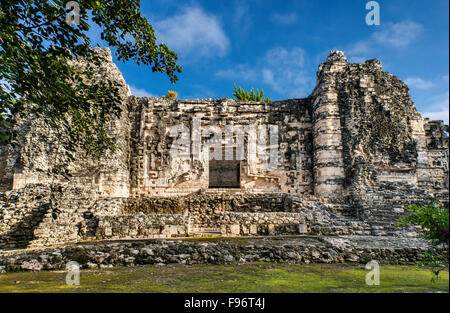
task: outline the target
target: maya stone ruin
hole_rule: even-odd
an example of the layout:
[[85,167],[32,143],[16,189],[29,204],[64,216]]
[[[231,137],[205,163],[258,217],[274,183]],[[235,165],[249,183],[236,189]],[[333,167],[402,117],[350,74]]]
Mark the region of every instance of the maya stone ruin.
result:
[[[98,159],[80,157],[69,165],[74,177],[70,182],[61,180],[62,192],[57,199],[60,212],[55,220],[48,208],[50,179],[39,171],[48,169],[54,159],[52,144],[52,131],[32,117],[20,123],[20,145],[0,147],[0,249],[4,250],[123,239],[179,238],[201,236],[237,237],[242,236],[273,238],[290,236],[314,239],[327,238],[329,245],[337,245],[331,238],[350,244],[361,243],[362,247],[378,247],[380,242],[389,242],[399,248],[416,248],[420,241],[415,227],[399,227],[397,221],[409,204],[425,203],[439,197],[442,205],[448,206],[448,126],[421,116],[410,97],[408,86],[393,75],[383,72],[381,62],[375,59],[361,64],[350,64],[342,51],[332,51],[325,62],[319,65],[316,86],[308,98],[263,103],[234,101],[230,99],[170,100],[132,96],[108,49],[98,49],[109,61],[98,69],[98,79],[107,78],[120,82],[123,107],[121,117],[111,121],[107,128],[118,149],[106,153]],[[205,135],[210,128],[248,127],[253,125],[266,145],[256,151],[249,148],[249,134],[238,135],[224,131],[221,138]],[[169,133],[177,124],[185,128],[190,147],[176,158],[169,152],[177,139]],[[210,160],[211,142],[232,154],[232,160]],[[194,140],[200,143],[201,151],[195,158]],[[271,159],[276,159],[276,167],[264,168]],[[241,151],[243,158],[236,159],[237,151]],[[276,128],[276,137],[270,132]]]

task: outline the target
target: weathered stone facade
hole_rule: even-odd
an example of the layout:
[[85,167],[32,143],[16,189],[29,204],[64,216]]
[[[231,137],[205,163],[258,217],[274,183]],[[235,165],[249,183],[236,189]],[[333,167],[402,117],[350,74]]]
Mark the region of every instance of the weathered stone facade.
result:
[[[32,117],[21,124],[20,146],[0,148],[0,249],[35,247],[97,239],[141,239],[198,236],[206,233],[227,236],[273,236],[277,235],[316,236],[357,236],[371,238],[393,238],[402,242],[417,235],[414,228],[399,228],[396,223],[408,204],[429,201],[437,197],[448,207],[448,126],[439,121],[431,121],[418,113],[410,97],[407,85],[394,76],[383,71],[379,60],[370,60],[363,64],[349,64],[341,51],[332,51],[326,61],[319,66],[316,86],[309,97],[268,103],[237,102],[230,99],[188,100],[164,100],[160,98],[142,98],[131,96],[122,75],[113,63],[108,50],[100,50],[110,61],[100,68],[98,78],[107,77],[118,81],[122,84],[123,110],[121,118],[111,121],[107,128],[119,148],[97,159],[80,159],[70,165],[75,178],[70,183],[60,182],[63,190],[57,201],[61,212],[55,220],[48,209],[49,197],[49,180],[36,169],[47,170],[53,160],[52,133]],[[178,158],[170,154],[177,138],[171,135],[171,129],[181,125],[186,129],[191,148]],[[229,128],[254,129],[265,144],[257,147],[256,158],[252,157],[249,132],[244,132],[242,136],[227,132]],[[210,160],[214,144],[233,154],[231,161]],[[221,129],[225,136],[215,139],[207,133],[212,129]],[[277,160],[277,168],[264,169],[264,161]],[[202,148],[195,158],[196,140]],[[244,153],[242,159],[235,158],[239,151]],[[279,130],[275,138],[271,135],[274,129]]]

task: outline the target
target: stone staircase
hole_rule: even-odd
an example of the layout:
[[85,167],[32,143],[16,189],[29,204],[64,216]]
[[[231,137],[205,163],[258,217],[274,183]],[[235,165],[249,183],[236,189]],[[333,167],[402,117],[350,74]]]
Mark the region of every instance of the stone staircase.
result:
[[381,236],[417,236],[416,228],[411,226],[401,227],[399,225],[399,221],[404,215],[404,208],[400,206],[392,205],[393,206],[385,205],[379,205],[375,209],[367,210],[366,213],[367,219],[371,227],[372,235]]

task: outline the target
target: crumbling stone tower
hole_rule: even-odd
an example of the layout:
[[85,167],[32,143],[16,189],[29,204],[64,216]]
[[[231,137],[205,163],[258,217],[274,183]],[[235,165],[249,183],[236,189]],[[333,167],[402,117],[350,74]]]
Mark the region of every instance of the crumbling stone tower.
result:
[[312,105],[312,113],[314,141],[314,191],[317,196],[332,196],[340,195],[343,191],[345,175],[344,170],[343,147],[340,113],[337,84],[338,74],[344,70],[348,64],[343,52],[336,51],[331,53],[326,62],[320,65],[317,75],[317,79],[318,83],[311,96],[314,99]]

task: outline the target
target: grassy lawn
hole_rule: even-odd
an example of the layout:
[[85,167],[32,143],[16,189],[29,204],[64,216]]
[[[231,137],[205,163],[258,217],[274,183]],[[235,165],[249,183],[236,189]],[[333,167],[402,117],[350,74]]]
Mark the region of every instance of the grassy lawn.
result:
[[241,265],[180,265],[127,267],[99,270],[85,270],[81,271],[79,286],[68,286],[65,282],[66,273],[60,272],[29,272],[0,274],[0,292],[144,292],[218,292],[222,293],[235,292],[239,293],[252,292],[298,293],[307,292],[421,292],[449,291],[449,272],[441,272],[440,279],[435,283],[431,283],[431,272],[425,269],[418,269],[413,266],[381,266],[380,275],[380,285],[368,286],[365,282],[365,277],[368,271],[364,269],[364,265],[332,264],[297,265],[266,263],[249,263]]

